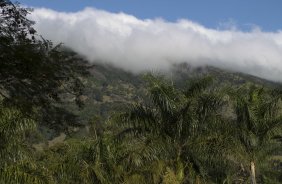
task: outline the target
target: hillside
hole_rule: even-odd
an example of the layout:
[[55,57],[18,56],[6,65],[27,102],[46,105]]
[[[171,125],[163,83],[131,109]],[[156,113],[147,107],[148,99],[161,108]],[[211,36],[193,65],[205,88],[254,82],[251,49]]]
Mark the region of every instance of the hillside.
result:
[[[106,118],[114,111],[120,110],[124,110],[128,104],[137,103],[146,98],[146,81],[143,76],[147,73],[134,74],[112,66],[108,65],[95,64],[90,70],[91,75],[84,82],[86,88],[82,99],[86,106],[78,112],[81,116],[87,119],[94,115]],[[157,75],[163,75],[170,80],[172,80],[177,86],[181,87],[186,86],[190,79],[192,79],[207,76],[211,76],[215,79],[215,84],[219,86],[238,86],[246,84],[254,84],[275,87],[279,86],[279,83],[276,83],[250,75],[223,70],[212,67],[203,67],[193,68],[186,64],[182,64],[180,65],[174,65],[169,72],[158,72]]]

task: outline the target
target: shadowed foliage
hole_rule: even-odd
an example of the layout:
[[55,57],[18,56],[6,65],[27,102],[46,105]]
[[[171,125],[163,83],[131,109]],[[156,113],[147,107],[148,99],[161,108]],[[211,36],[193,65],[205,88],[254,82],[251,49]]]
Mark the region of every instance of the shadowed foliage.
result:
[[[1,10],[0,17],[0,89],[0,95],[6,105],[16,106],[27,113],[32,113],[35,107],[43,116],[42,120],[46,121],[51,124],[50,116],[54,118],[54,113],[49,109],[56,108],[60,108],[57,103],[62,101],[62,96],[68,94],[74,96],[78,105],[82,104],[78,97],[83,94],[83,85],[80,76],[87,75],[87,69],[86,62],[80,58],[73,52],[63,48],[59,45],[53,46],[52,42],[44,39],[37,34],[33,27],[34,22],[30,21],[26,17],[30,10],[22,7],[7,0],[1,0],[0,3]],[[64,114],[62,109],[60,114]]]

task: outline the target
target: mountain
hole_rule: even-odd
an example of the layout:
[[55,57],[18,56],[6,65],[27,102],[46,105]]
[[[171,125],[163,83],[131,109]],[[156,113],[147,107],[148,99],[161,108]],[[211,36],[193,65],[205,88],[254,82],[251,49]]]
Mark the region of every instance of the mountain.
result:
[[[135,74],[113,66],[108,64],[99,64],[97,63],[89,69],[90,76],[84,80],[85,89],[81,99],[84,103],[84,107],[80,109],[70,100],[66,107],[80,117],[80,122],[85,125],[94,117],[99,117],[103,121],[110,117],[112,113],[120,112],[128,108],[130,104],[137,103],[147,99],[146,84],[144,77],[145,73]],[[190,78],[194,78],[203,77],[208,75],[213,77],[216,85],[223,86],[237,86],[250,84],[265,85],[263,86],[276,87],[280,85],[280,84],[253,76],[241,73],[223,70],[216,68],[207,66],[205,67],[192,67],[184,63],[179,65],[173,65],[170,71],[164,72],[156,72],[156,75],[162,75],[171,80],[178,86],[182,87],[186,85]]]

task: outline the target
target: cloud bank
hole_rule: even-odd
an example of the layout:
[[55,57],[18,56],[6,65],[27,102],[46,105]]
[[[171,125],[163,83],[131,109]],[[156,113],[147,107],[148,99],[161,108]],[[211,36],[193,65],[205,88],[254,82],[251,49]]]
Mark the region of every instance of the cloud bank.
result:
[[55,42],[62,42],[67,46],[86,57],[90,61],[100,61],[112,63],[116,66],[135,72],[147,70],[169,70],[171,63],[181,63],[186,62],[193,66],[204,66],[208,65],[233,71],[242,72],[267,79],[282,82],[282,31],[272,32],[266,32],[256,29],[246,32],[235,29],[227,29],[223,30],[209,29],[199,24],[185,19],[174,22],[170,22],[160,19],[152,19],[140,20],[133,16],[122,13],[112,13],[91,8],[87,8],[81,11],[73,13],[58,12],[48,9],[35,9],[30,18],[36,21],[35,27],[41,35]]

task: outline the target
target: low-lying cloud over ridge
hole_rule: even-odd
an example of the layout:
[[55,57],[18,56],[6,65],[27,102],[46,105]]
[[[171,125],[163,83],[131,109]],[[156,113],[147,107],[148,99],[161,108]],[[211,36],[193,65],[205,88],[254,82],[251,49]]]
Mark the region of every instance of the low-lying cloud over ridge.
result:
[[136,72],[147,70],[165,70],[169,68],[172,63],[181,63],[186,62],[195,66],[202,66],[207,65],[246,73],[276,81],[282,81],[282,31],[272,32],[263,32],[257,29],[247,32],[234,29],[228,30],[222,30],[210,29],[189,20],[180,20],[177,22],[169,22],[159,19],[150,20],[152,19],[140,20],[133,16],[122,13],[117,14],[91,8],[87,8],[79,12],[73,13],[64,13],[42,8],[40,9],[35,9],[30,18],[36,21],[36,28],[43,36],[56,42],[62,42],[79,53],[85,56],[91,61],[97,60],[109,62],[115,65],[131,71]]

